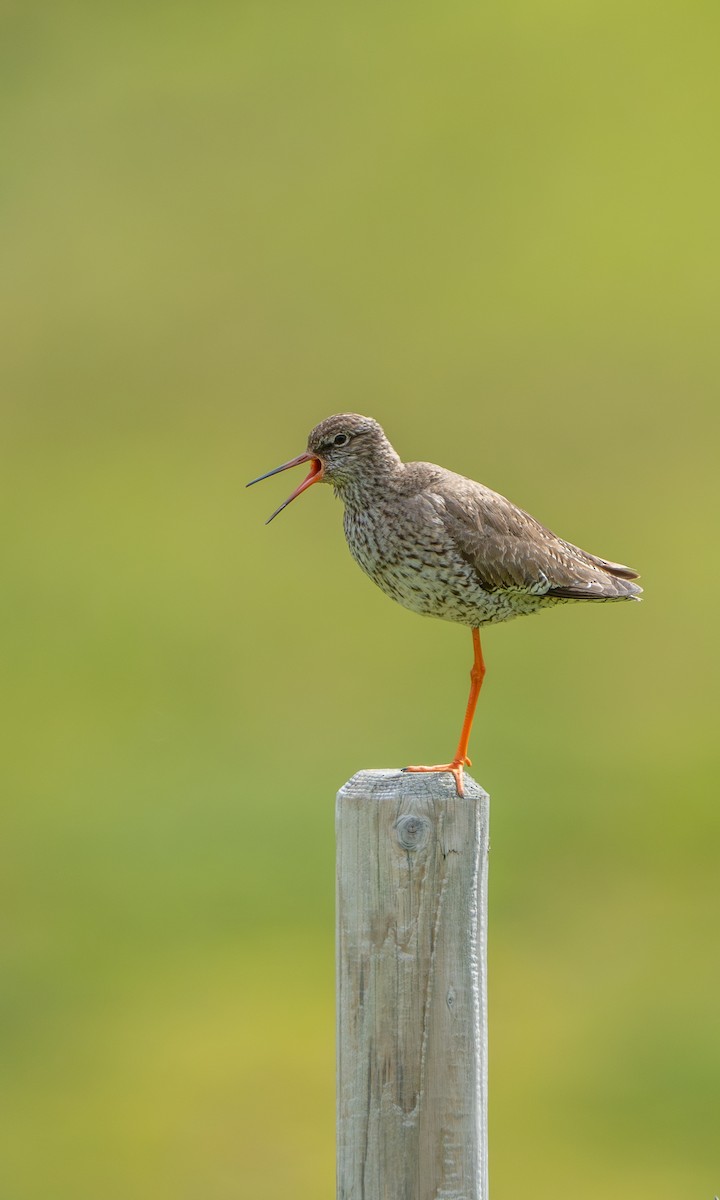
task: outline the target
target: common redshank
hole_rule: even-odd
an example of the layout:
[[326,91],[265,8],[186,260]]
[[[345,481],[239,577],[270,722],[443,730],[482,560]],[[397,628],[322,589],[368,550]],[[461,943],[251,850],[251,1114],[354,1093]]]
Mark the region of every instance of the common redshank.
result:
[[414,612],[463,624],[471,629],[474,652],[470,692],[457,751],[450,763],[404,768],[412,772],[451,772],[459,795],[463,795],[463,770],[471,764],[467,746],[485,670],[478,628],[570,601],[636,600],[643,589],[633,582],[638,573],[626,566],[597,557],[556,536],[534,518],[488,487],[427,462],[403,463],[378,423],[371,418],[353,413],[330,416],[310,431],[306,452],[250,482],[248,486],[302,463],[311,463],[308,475],[267,521],[273,520],[289,503],[315,483],[330,483],[344,504],[344,531],[349,548],[358,565],[387,595]]

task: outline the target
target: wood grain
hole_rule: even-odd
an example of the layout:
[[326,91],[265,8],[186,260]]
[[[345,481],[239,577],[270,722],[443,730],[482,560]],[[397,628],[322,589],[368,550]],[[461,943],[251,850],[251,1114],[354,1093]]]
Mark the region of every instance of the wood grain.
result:
[[486,992],[487,882],[489,798],[469,776],[465,776],[465,797],[458,797],[450,775],[406,775],[396,771],[362,771],[338,792],[336,810],[337,864],[337,1200],[487,1200],[487,1015]]

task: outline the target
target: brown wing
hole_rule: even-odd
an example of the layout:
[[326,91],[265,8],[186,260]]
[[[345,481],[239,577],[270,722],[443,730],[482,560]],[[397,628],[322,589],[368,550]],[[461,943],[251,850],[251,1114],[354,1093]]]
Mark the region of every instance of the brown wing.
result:
[[437,509],[449,534],[463,558],[472,565],[483,588],[489,591],[517,588],[559,598],[586,599],[620,599],[640,593],[643,589],[630,581],[638,576],[631,568],[598,558],[559,538],[530,515],[490,489],[463,477],[453,476],[444,487],[442,479],[434,481],[432,491],[437,500]]

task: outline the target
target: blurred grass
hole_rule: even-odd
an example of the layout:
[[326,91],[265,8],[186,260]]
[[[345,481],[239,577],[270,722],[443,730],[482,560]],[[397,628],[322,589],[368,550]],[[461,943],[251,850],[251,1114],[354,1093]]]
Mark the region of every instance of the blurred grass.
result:
[[0,40],[2,501],[4,580],[0,600],[4,693],[2,1200],[314,1198],[333,1193],[332,804],[335,788],[357,769],[442,755],[454,742],[465,699],[470,640],[462,629],[414,619],[377,593],[350,562],[330,494],[313,493],[267,530],[262,523],[286,488],[275,480],[245,495],[243,482],[303,449],[308,428],[330,412],[353,408],[378,417],[405,458],[431,458],[498,488],[570,539],[643,570],[644,606],[561,611],[487,632],[488,677],[473,742],[476,775],[493,794],[491,990],[493,1194],[660,1200],[717,1193],[717,754],[716,542],[718,369],[717,13],[713,5],[520,3],[490,11],[468,3],[334,7],[324,2],[94,5],[63,1],[5,6]]

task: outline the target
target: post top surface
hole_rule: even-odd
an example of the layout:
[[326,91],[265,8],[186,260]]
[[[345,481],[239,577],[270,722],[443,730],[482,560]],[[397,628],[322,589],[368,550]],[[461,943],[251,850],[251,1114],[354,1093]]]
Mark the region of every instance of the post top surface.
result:
[[[409,799],[413,797],[442,800],[456,796],[455,782],[450,772],[406,773],[400,769],[390,769],[367,769],[356,772],[339,790],[338,798],[362,795],[379,799],[391,797]],[[488,799],[487,792],[465,771],[464,776],[465,799]]]

